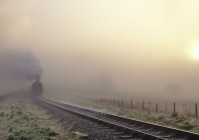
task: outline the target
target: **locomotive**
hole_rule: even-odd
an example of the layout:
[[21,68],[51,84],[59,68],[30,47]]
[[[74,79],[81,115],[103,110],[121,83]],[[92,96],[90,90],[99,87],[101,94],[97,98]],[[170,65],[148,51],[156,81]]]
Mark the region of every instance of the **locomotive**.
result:
[[43,93],[43,85],[40,81],[40,78],[36,78],[38,79],[32,84],[32,95],[35,96],[41,96]]

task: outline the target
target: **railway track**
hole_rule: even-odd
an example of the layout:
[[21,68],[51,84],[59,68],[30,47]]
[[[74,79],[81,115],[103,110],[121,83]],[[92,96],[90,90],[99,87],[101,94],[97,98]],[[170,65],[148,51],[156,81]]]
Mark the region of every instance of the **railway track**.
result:
[[102,129],[104,129],[108,132],[114,135],[115,135],[121,139],[127,139],[146,140],[199,140],[199,134],[194,133],[182,130],[155,124],[137,120],[127,118],[115,115],[97,111],[95,110],[85,108],[67,104],[53,101],[48,99],[42,98],[37,98],[37,101],[57,109],[64,112],[68,112],[83,118],[87,119],[96,123],[100,124]]

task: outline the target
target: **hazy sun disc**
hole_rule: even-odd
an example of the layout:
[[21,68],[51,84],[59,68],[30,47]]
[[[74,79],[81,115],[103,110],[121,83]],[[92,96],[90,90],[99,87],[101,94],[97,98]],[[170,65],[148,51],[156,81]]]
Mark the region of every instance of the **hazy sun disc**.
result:
[[191,51],[191,56],[195,59],[199,60],[199,44],[195,45],[194,45]]

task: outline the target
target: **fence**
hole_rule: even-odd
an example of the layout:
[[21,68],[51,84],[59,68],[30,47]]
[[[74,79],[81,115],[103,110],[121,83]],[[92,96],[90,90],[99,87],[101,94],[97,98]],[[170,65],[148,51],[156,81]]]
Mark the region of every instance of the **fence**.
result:
[[130,99],[130,100],[119,99],[115,99],[97,98],[90,98],[89,100],[98,104],[106,105],[107,106],[121,108],[130,109],[134,109],[151,112],[164,113],[176,115],[177,114],[184,115],[188,117],[194,117],[198,119],[198,104],[196,103],[188,103],[170,102],[166,102],[144,101]]
[[0,108],[3,103],[4,102],[9,98],[14,95],[12,94],[14,93],[8,93],[10,94],[0,95]]

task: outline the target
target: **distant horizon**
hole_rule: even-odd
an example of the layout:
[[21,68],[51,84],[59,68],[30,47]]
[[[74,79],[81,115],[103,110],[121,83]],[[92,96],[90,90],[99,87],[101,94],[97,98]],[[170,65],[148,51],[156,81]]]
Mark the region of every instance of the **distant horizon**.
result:
[[[0,0],[0,7],[0,68],[4,65],[10,66],[9,51],[13,52],[13,55],[19,52],[30,52],[39,63],[42,69],[36,68],[36,71],[42,70],[42,82],[44,82],[46,87],[56,87],[56,89],[63,89],[62,93],[64,93],[65,87],[73,87],[77,89],[83,89],[101,91],[109,91],[117,93],[123,90],[125,96],[130,96],[126,93],[133,91],[138,91],[141,96],[170,99],[174,98],[195,100],[199,98],[199,85],[198,87],[199,79],[199,9],[198,10],[199,1],[193,0],[188,1],[184,0],[179,1],[177,0],[154,0],[150,1],[144,0],[128,0],[124,1],[118,0],[88,0],[84,1],[78,0],[58,0],[60,1],[49,0],[48,2],[36,0],[23,0],[19,1],[9,0]],[[17,80],[0,70],[0,77],[5,80],[0,80],[0,91],[4,92],[23,88],[32,82],[25,80]],[[25,71],[31,72],[29,64]],[[132,94],[132,96],[137,96],[137,94]]]

